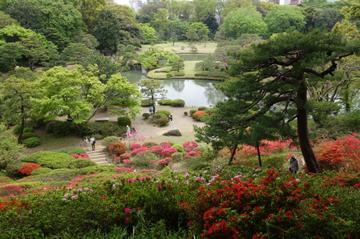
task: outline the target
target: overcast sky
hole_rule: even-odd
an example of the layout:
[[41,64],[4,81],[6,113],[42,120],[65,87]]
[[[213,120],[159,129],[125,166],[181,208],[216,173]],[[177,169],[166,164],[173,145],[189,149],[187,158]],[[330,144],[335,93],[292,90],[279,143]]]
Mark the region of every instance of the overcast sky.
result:
[[115,0],[113,1],[119,4],[124,4],[129,5],[129,0]]

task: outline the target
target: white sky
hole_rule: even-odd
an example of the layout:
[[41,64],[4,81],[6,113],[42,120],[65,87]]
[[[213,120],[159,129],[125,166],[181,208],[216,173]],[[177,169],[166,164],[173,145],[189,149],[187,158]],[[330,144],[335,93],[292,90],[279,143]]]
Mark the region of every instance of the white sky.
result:
[[115,3],[121,4],[125,5],[123,4],[128,5],[129,5],[129,0],[114,0]]

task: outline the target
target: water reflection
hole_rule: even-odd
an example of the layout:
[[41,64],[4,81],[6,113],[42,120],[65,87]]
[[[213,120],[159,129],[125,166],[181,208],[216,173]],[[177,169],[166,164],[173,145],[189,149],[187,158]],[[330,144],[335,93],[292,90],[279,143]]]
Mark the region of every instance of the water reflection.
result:
[[[183,99],[187,106],[214,106],[217,102],[221,101],[226,97],[214,86],[220,82],[218,82],[207,80],[181,80],[172,79],[170,80],[161,80],[163,86],[167,92],[166,94],[166,98],[171,99]],[[142,80],[147,78],[139,72],[128,72],[123,74],[125,76],[129,79],[130,82],[137,84]]]

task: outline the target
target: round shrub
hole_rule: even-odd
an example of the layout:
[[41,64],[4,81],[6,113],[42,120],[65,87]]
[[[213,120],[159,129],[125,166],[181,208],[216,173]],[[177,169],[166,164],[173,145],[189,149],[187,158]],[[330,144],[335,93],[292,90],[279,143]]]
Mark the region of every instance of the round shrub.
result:
[[176,107],[184,107],[185,105],[185,101],[181,99],[174,99],[176,100],[172,100],[171,105],[171,106]]
[[32,171],[31,175],[36,176],[34,175],[39,175],[46,174],[52,171],[50,168],[43,167],[39,167],[41,168],[38,168]]
[[106,148],[110,145],[116,142],[120,142],[121,140],[121,138],[116,136],[107,136],[109,137],[105,137],[102,142],[102,145],[106,147]]
[[59,152],[44,151],[40,151],[33,154],[25,158],[21,161],[26,162],[31,162],[40,164],[41,166],[46,167],[53,169],[65,168],[69,168],[71,163],[77,160],[68,154]]
[[20,173],[22,175],[27,176],[31,175],[33,171],[41,167],[42,166],[36,163],[23,163],[19,169],[18,168],[18,173]]
[[178,144],[175,144],[171,146],[177,150],[177,152],[185,152],[184,147],[182,145]]
[[22,165],[21,162],[17,161],[13,161],[10,163],[8,163],[5,169],[6,174],[10,177],[17,177],[21,176],[19,172],[19,168],[20,169]]
[[150,114],[148,113],[143,113],[142,115],[144,120],[147,120],[150,116]]
[[156,155],[154,153],[150,152],[144,152],[146,153],[139,154],[133,157],[131,161],[132,161],[132,164],[137,167],[146,167],[150,166],[152,160],[153,161],[154,161],[158,159]]
[[168,111],[166,110],[158,110],[155,115],[158,114],[162,114],[168,117],[172,114]]
[[23,139],[23,143],[27,148],[31,148],[39,146],[41,143],[40,138],[38,137],[31,137],[29,138],[28,138],[24,140]]
[[169,122],[169,118],[165,114],[157,113],[152,117],[151,122],[153,123],[160,127],[162,127],[167,126]]
[[170,106],[172,101],[173,100],[166,99],[162,99],[158,101],[159,105],[168,106]]
[[25,132],[24,134],[23,132],[22,139],[27,139],[33,137],[38,137],[35,133],[31,132]]
[[207,115],[205,111],[195,111],[197,112],[193,113],[192,118],[196,121],[202,122],[206,116]]
[[180,152],[175,152],[177,153],[172,154],[172,159],[174,162],[178,162],[183,160],[184,158],[184,154]]
[[122,142],[115,142],[111,144],[107,147],[108,152],[113,155],[119,156],[125,153],[126,153],[126,147],[124,143]]
[[124,116],[122,117],[118,117],[117,122],[118,126],[122,127],[131,126],[131,121],[129,117]]
[[193,115],[197,110],[192,109],[192,110],[189,111],[189,114],[192,118]]

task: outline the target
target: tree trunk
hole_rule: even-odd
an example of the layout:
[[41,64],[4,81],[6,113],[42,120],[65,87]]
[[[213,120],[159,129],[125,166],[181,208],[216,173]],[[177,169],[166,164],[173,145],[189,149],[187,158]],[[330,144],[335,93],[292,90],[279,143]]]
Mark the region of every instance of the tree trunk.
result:
[[153,114],[155,114],[156,110],[155,104],[154,93],[152,89],[151,92],[151,97],[153,108]]
[[234,146],[233,150],[232,148],[231,156],[229,160],[228,165],[231,165],[236,153],[236,151],[238,147],[238,145]]
[[22,143],[24,129],[25,127],[25,110],[23,104],[21,107],[21,120],[20,125],[18,138],[18,142],[19,144]]
[[259,143],[257,143],[256,146],[258,158],[259,166],[262,167],[262,165],[261,156]]
[[308,170],[312,173],[317,173],[319,169],[318,170],[318,165],[313,151],[310,143],[308,131],[308,126],[307,111],[306,107],[307,103],[307,88],[306,83],[303,75],[301,82],[298,88],[296,101],[297,111],[297,131],[301,150]]

